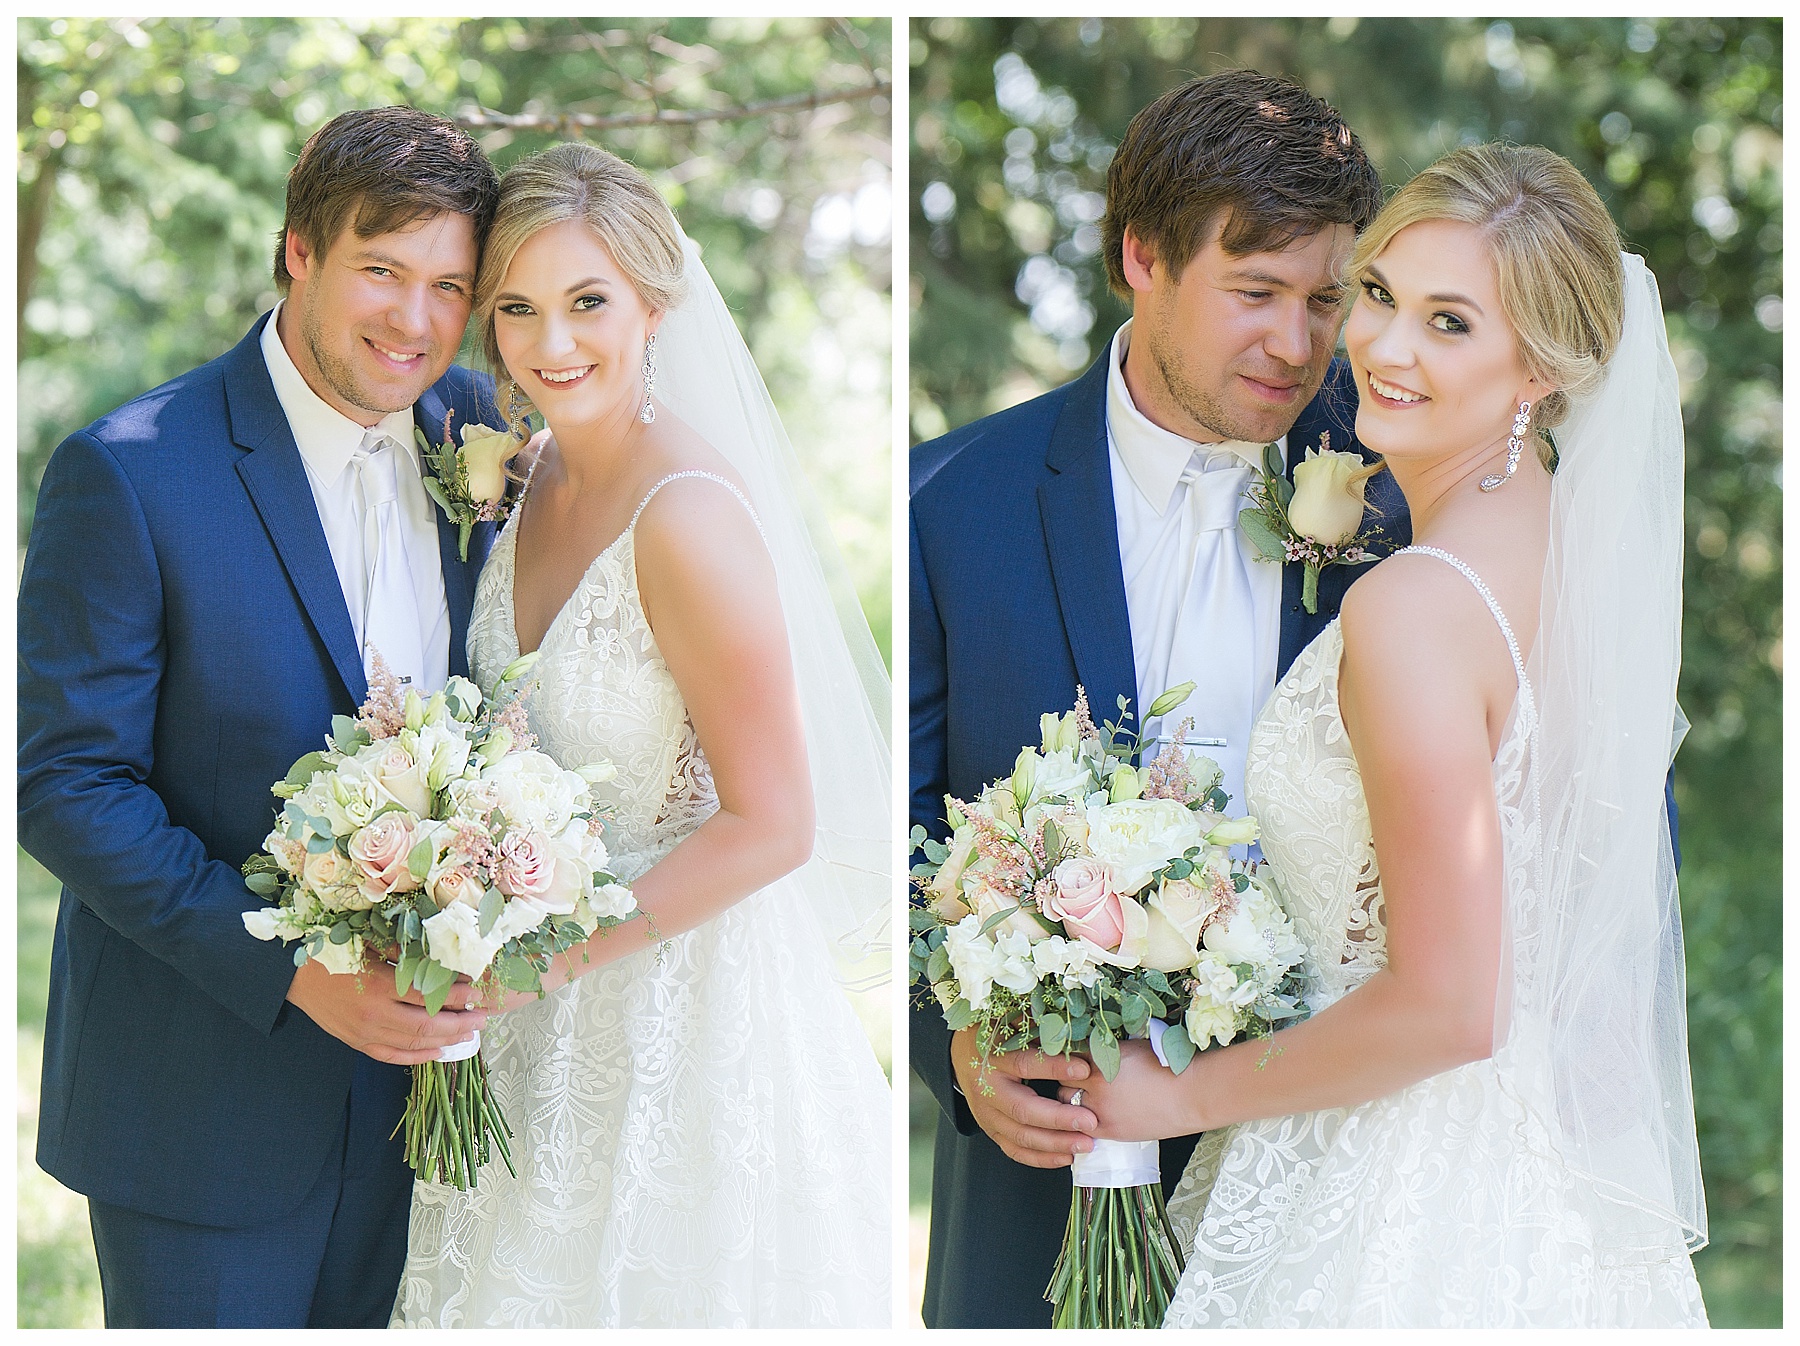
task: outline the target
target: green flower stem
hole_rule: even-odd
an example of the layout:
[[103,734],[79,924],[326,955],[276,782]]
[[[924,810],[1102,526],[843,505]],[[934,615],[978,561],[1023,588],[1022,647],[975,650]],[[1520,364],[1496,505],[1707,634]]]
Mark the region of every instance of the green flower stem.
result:
[[462,1191],[476,1186],[480,1168],[487,1163],[492,1149],[498,1149],[510,1172],[517,1176],[509,1145],[510,1133],[502,1111],[489,1090],[485,1063],[479,1055],[457,1062],[430,1062],[414,1067],[407,1109],[401,1124],[404,1134],[404,1152],[409,1167],[424,1180],[452,1185]]
[[1304,566],[1303,585],[1303,604],[1308,614],[1316,614],[1318,607],[1318,587],[1321,567],[1308,561]]
[[1125,1189],[1074,1188],[1063,1246],[1045,1295],[1053,1305],[1054,1328],[1159,1328],[1180,1278],[1183,1263],[1169,1221],[1160,1183]]

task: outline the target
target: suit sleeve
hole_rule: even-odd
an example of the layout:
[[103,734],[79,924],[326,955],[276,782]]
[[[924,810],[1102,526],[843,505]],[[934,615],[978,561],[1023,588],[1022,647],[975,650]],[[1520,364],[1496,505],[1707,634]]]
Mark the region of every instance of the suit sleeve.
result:
[[53,455],[40,490],[18,597],[19,842],[112,930],[181,973],[261,1033],[272,1030],[295,972],[289,948],[248,938],[241,914],[254,903],[238,869],[209,857],[198,835],[172,824],[162,800],[149,784],[165,654],[161,576],[145,513],[118,462],[104,446],[83,432],[65,441]]
[[[924,826],[930,835],[943,835],[942,801],[947,788],[947,650],[945,637],[923,561],[915,515],[909,508],[909,658],[910,736],[909,747],[910,825]],[[950,1060],[950,1034],[936,1001],[928,995],[912,998],[909,1019],[910,1062],[960,1133],[972,1134],[978,1127],[956,1087]]]

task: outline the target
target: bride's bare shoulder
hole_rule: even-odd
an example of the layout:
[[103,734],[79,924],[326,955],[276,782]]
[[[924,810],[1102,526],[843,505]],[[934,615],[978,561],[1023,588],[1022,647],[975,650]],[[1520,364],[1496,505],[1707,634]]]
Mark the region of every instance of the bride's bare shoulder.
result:
[[[1349,587],[1339,609],[1346,679],[1356,682],[1363,693],[1417,705],[1440,703],[1447,697],[1456,702],[1482,691],[1491,654],[1490,642],[1501,639],[1482,599],[1464,575],[1436,557],[1413,552],[1389,557]],[[1502,645],[1499,657],[1509,659]]]

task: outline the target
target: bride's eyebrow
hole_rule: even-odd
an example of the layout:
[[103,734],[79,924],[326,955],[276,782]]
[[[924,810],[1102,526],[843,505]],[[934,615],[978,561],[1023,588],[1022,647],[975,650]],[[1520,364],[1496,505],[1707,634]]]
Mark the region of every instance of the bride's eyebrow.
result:
[[[1478,315],[1485,317],[1484,311],[1479,304],[1466,296],[1454,293],[1439,293],[1426,296],[1427,303],[1445,303],[1465,306]],[[1372,265],[1366,270],[1366,278],[1372,280],[1383,289],[1392,292],[1391,287],[1378,270]]]
[[571,294],[584,289],[607,286],[608,282],[603,278],[594,277],[582,280],[568,287],[565,293]]

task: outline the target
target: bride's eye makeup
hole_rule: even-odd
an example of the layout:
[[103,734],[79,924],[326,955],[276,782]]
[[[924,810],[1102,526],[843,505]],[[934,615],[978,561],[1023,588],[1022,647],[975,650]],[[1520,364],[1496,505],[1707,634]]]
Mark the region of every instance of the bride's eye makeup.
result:
[[1392,307],[1394,303],[1392,296],[1383,286],[1373,280],[1365,279],[1361,281],[1361,288],[1371,301],[1384,306]]
[[597,309],[607,302],[605,296],[590,293],[579,296],[573,303],[573,308],[577,311],[591,311]]
[[531,306],[521,301],[509,301],[500,303],[496,307],[496,311],[510,316],[519,317],[530,316],[532,312]]
[[1456,315],[1445,312],[1440,312],[1433,315],[1428,324],[1436,329],[1447,334],[1466,334],[1469,330],[1468,323]]

